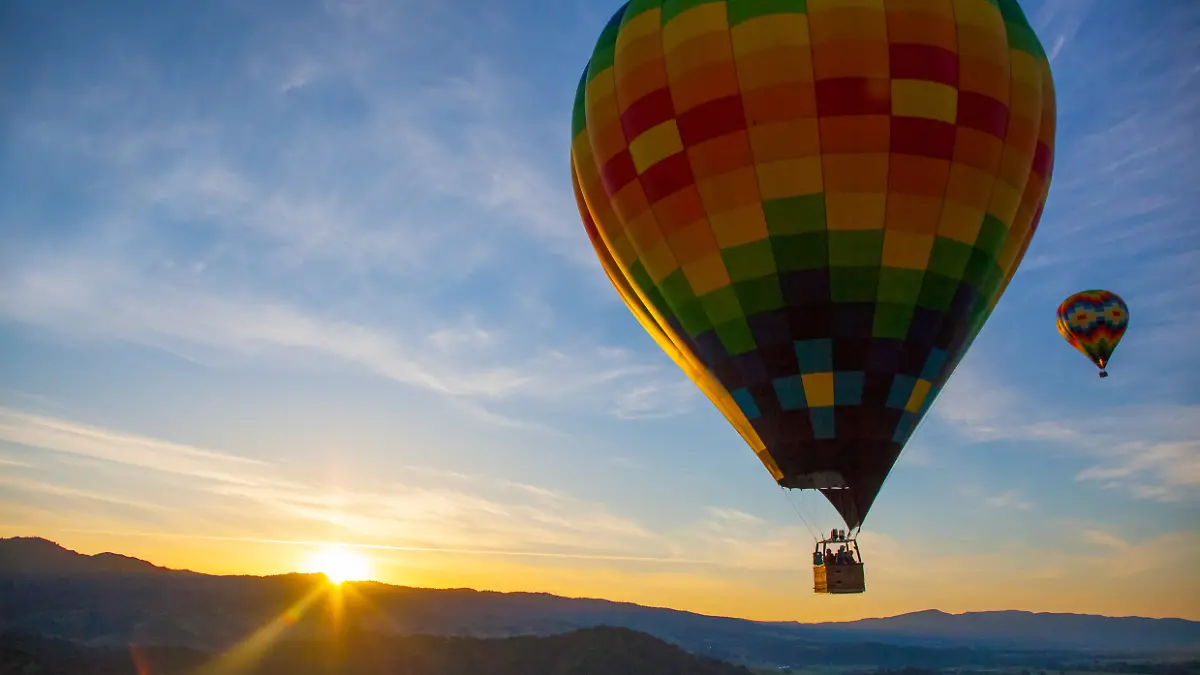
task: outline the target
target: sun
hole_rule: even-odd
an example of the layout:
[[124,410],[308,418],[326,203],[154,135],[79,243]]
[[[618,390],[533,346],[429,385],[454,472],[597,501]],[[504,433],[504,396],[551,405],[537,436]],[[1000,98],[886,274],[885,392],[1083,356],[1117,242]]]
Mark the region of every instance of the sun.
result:
[[349,581],[368,580],[371,572],[368,560],[360,554],[348,548],[331,546],[315,552],[309,559],[306,565],[306,572],[323,573],[331,583],[337,585]]

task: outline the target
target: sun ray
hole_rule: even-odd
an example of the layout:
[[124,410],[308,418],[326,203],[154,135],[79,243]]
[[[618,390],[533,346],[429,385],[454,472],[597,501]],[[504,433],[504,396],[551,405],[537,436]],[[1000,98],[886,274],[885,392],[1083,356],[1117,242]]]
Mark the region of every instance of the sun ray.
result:
[[251,671],[268,650],[282,635],[289,628],[300,620],[314,602],[324,595],[328,587],[319,587],[315,588],[270,622],[197,670],[195,675],[232,675]]

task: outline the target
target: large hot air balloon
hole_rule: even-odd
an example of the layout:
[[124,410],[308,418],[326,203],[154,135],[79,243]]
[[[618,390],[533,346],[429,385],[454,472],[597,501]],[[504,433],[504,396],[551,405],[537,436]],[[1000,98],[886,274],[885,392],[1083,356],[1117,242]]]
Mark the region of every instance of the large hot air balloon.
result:
[[1106,367],[1111,356],[1126,331],[1129,319],[1128,307],[1120,296],[1105,290],[1089,290],[1077,293],[1064,300],[1058,308],[1056,325],[1061,335],[1074,347],[1086,356],[1100,369],[1099,377],[1108,377]]
[[[578,87],[573,117],[572,174],[581,217],[607,275],[642,326],[703,391],[751,447],[781,487],[823,492],[852,532],[859,529],[905,444],[987,319],[1016,270],[1037,227],[1051,178],[1055,121],[1054,91],[1047,57],[1016,0],[632,0],[619,9],[603,30]],[[861,561],[855,579],[838,581],[818,571],[819,592],[862,592]]]

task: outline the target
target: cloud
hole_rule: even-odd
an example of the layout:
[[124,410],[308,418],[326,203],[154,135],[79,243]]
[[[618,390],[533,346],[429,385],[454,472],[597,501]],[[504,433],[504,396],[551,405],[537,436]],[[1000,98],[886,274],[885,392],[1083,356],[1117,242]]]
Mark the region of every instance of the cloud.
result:
[[249,470],[267,466],[263,462],[163,440],[108,430],[74,422],[0,407],[0,441],[161,472],[236,484],[244,484]]
[[165,506],[89,490],[84,490],[45,482],[23,477],[11,476],[0,476],[0,487],[30,493],[40,493],[63,499],[92,501],[156,512],[170,510]]
[[757,516],[734,509],[715,507],[707,507],[707,512],[715,518],[717,526],[734,525],[757,525],[765,522]]
[[[443,30],[466,43],[463,20],[429,7],[404,12],[372,3],[301,6],[286,22],[243,7],[238,31],[230,34],[232,62],[178,76],[136,35],[96,41],[113,65],[99,74],[69,55],[11,114],[15,155],[31,158],[35,183],[69,171],[79,202],[63,213],[33,200],[13,200],[0,210],[0,229],[14,233],[0,258],[0,318],[55,330],[78,339],[117,339],[147,345],[208,366],[232,356],[296,364],[296,352],[446,395],[482,399],[461,404],[476,419],[526,431],[552,431],[539,420],[495,409],[491,400],[516,397],[628,417],[665,416],[686,412],[688,395],[667,370],[596,339],[588,303],[616,304],[582,230],[561,159],[561,139],[541,122],[560,113],[527,101],[521,80],[509,78],[476,49],[429,63],[421,76],[394,69],[401,56],[428,58]],[[536,296],[587,291],[569,321]]]
[[7,458],[0,458],[0,466],[4,466],[18,468],[32,468],[31,464],[18,460]]
[[[299,6],[292,21],[249,13],[242,29],[254,37],[228,50],[239,59],[214,72],[199,68],[180,77],[152,55],[140,34],[111,49],[125,56],[91,82],[82,74],[86,68],[64,57],[64,67],[28,95],[11,119],[20,153],[77,160],[74,170],[94,174],[107,194],[89,220],[103,222],[109,213],[123,216],[142,243],[187,229],[204,235],[191,241],[199,253],[226,263],[255,256],[284,269],[330,263],[361,275],[379,273],[419,280],[462,276],[497,255],[503,264],[512,247],[533,246],[569,261],[593,265],[562,166],[541,161],[562,148],[545,144],[539,118],[518,104],[521,84],[496,71],[481,54],[434,63],[420,44],[433,39],[447,18],[416,9],[399,21],[380,10],[369,10],[372,21],[345,20],[321,31],[314,28],[329,19]],[[423,73],[396,73],[397,57],[420,52],[427,59]],[[375,33],[381,23],[395,23],[395,32]]]
[[413,465],[397,467],[398,472],[406,476],[411,476],[415,474],[445,480],[450,480],[462,484],[479,486],[483,484],[501,486],[507,489],[523,492],[533,496],[554,500],[565,500],[570,498],[567,493],[535,485],[513,481],[495,476],[486,476],[430,467]]
[[1120,551],[1124,551],[1130,549],[1130,544],[1124,540],[1110,533],[1101,530],[1091,529],[1086,529],[1079,534],[1085,542],[1093,544],[1097,546],[1114,549]]
[[[1196,583],[1195,569],[1200,561],[1200,533],[1193,531],[1178,531],[1129,540],[1102,530],[1084,530],[1079,536],[1084,542],[1104,550],[1104,553],[1056,553],[1058,557],[1067,562],[1066,568],[1079,575],[1094,575],[1115,579],[1134,577],[1159,571],[1166,572],[1178,568],[1192,571],[1184,574],[1179,581],[1186,583]],[[1158,555],[1157,552],[1169,552],[1169,555]]]
[[[373,325],[321,315],[280,301],[212,292],[185,282],[146,285],[144,280],[115,268],[94,269],[61,261],[25,271],[16,281],[0,291],[0,315],[70,333],[74,337],[114,338],[184,353],[198,349],[252,356],[259,359],[285,358],[296,349],[394,381],[451,396],[497,399],[519,397],[550,403],[570,400],[587,407],[586,394],[609,398],[621,417],[684,413],[689,395],[681,384],[642,386],[645,376],[665,369],[639,361],[632,352],[593,344],[546,345],[523,337],[520,326],[483,327],[472,317],[457,325],[415,312],[408,327]],[[478,417],[530,429],[531,423],[517,421],[474,405]],[[423,334],[419,327],[430,324],[440,326]]]
[[1086,19],[1094,10],[1094,0],[1080,0],[1070,3],[1062,3],[1051,0],[1044,3],[1030,19],[1035,30],[1042,39],[1052,65],[1056,62],[1059,56],[1073,40]]
[[[778,590],[782,578],[804,589],[813,539],[803,528],[725,506],[706,506],[699,521],[658,529],[563,491],[507,479],[423,466],[399,466],[388,476],[367,475],[334,486],[288,474],[286,467],[241,460],[227,453],[5,409],[0,440],[32,439],[12,432],[26,427],[69,429],[70,447],[59,437],[46,437],[58,450],[142,470],[136,485],[153,487],[155,472],[165,479],[187,471],[196,475],[183,486],[173,486],[171,502],[146,501],[139,493],[110,495],[98,489],[83,490],[23,479],[4,479],[0,487],[33,490],[97,504],[155,509],[174,507],[188,494],[188,509],[168,525],[148,527],[97,508],[69,522],[60,516],[67,507],[48,513],[16,508],[12,515],[29,521],[14,527],[88,534],[305,546],[334,541],[382,555],[403,553],[403,565],[412,565],[414,554],[542,559],[547,574],[557,573],[554,560],[590,562],[602,571],[634,575],[629,580],[654,578],[646,566],[665,567],[695,588],[717,581],[740,584],[743,595],[768,586]],[[1085,525],[1075,528],[1082,547],[1040,547],[1035,540],[995,541],[985,549],[966,548],[939,556],[939,578],[934,588],[923,569],[910,563],[923,555],[921,542],[872,531],[858,537],[878,593],[887,594],[900,612],[911,608],[892,588],[928,588],[932,602],[950,601],[937,593],[976,588],[985,579],[992,595],[963,595],[958,606],[977,609],[999,589],[1022,589],[1028,584],[1070,583],[1085,594],[1138,573],[1179,575],[1200,557],[1200,536],[1180,531],[1152,537],[1124,537],[1103,526]],[[1062,603],[1034,594],[1019,600],[1035,610],[1063,611]],[[996,507],[1023,508],[1020,494],[1010,493],[994,497]],[[1033,578],[1013,560],[1040,560]],[[1172,556],[1129,555],[1132,550],[1171,550]],[[159,448],[160,463],[146,464],[145,448]],[[236,479],[224,475],[231,462],[240,468]],[[216,519],[227,516],[236,527],[224,526]],[[497,583],[479,578],[475,585]]]
[[1194,226],[1194,205],[1200,197],[1200,168],[1194,119],[1200,116],[1197,62],[1200,48],[1193,33],[1200,11],[1194,3],[1176,3],[1157,11],[1135,3],[1104,6],[1104,21],[1099,21],[1098,4],[1091,2],[1045,2],[1030,15],[1053,58],[1058,116],[1054,176],[1040,229],[1009,292],[1023,301],[1051,307],[1073,290],[1096,287],[1114,289],[1129,302],[1134,322],[1118,355],[1120,363],[1138,363],[1123,376],[1137,379],[1142,390],[1185,397],[1196,388],[1197,353],[1190,340],[1200,329],[1200,317],[1178,309],[1200,303],[1200,285],[1194,275],[1200,232]]
[[[355,486],[331,488],[286,474],[282,467],[208,449],[0,408],[0,441],[150,471],[138,484],[149,490],[154,477],[186,476],[186,489],[201,513],[217,506],[227,510],[252,508],[257,517],[242,527],[271,532],[311,532],[314,526],[327,526],[366,543],[403,542],[411,546],[486,550],[531,549],[625,553],[647,542],[653,543],[653,534],[637,521],[610,513],[604,506],[554,490],[495,477],[485,477],[418,467],[403,467],[398,473],[407,481],[363,476]],[[149,509],[167,507],[124,496],[118,497],[20,478],[10,478],[0,484],[11,488]]]
[[1076,415],[1057,401],[1046,401],[1025,395],[1009,385],[1002,374],[988,370],[965,359],[930,412],[957,433],[975,442],[1018,441],[1042,449],[1049,447],[1089,463],[1075,475],[1076,481],[1100,483],[1106,489],[1119,489],[1139,499],[1173,502],[1195,499],[1200,493],[1200,445],[1194,439],[1200,436],[1200,407],[1192,405],[1131,405],[1110,407],[1102,417]]
[[989,507],[1007,510],[1013,510],[1028,511],[1033,508],[1033,503],[1022,497],[1019,491],[1015,490],[1011,490],[1002,494],[993,496],[986,497],[985,502]]
[[722,566],[730,569],[760,572],[772,572],[795,571],[799,565],[807,571],[811,558],[811,535],[802,528],[747,521],[734,525],[722,517],[692,527],[676,535],[672,542],[673,553],[682,558],[720,561]]
[[[0,440],[145,471],[136,483],[148,490],[156,484],[155,477],[188,476],[187,483],[173,485],[171,494],[180,500],[187,494],[188,512],[199,519],[237,516],[237,528],[189,532],[174,528],[182,536],[234,536],[260,540],[305,542],[322,531],[336,532],[341,540],[361,546],[480,554],[585,557],[652,561],[685,565],[697,564],[748,571],[791,571],[807,555],[812,535],[799,526],[778,524],[744,511],[723,506],[707,506],[702,520],[673,529],[659,530],[562,491],[506,479],[422,466],[398,466],[389,477],[367,476],[333,487],[291,475],[282,467],[199,447],[5,409],[0,417]],[[23,488],[162,509],[174,503],[147,501],[135,493],[112,498],[104,493],[22,481]],[[870,546],[887,547],[887,536],[869,532],[861,541]],[[878,561],[887,554],[881,549],[873,554]],[[256,515],[251,521],[242,517],[249,511]]]
[[605,459],[613,464],[624,469],[644,471],[646,467],[644,463],[631,457],[617,455],[615,456],[609,456]]
[[614,414],[621,419],[652,419],[676,416],[690,411],[702,396],[694,383],[687,379],[681,372],[676,378],[655,380],[643,385],[636,386],[622,393],[616,398]]
[[441,548],[471,548],[481,550],[533,549],[571,551],[628,551],[632,543],[647,540],[651,535],[638,523],[610,514],[603,507],[563,496],[534,496],[522,491],[521,498],[491,499],[475,493],[440,487],[397,485],[385,491],[362,490],[330,492],[311,487],[306,490],[227,485],[214,487],[215,494],[252,501],[276,516],[332,526],[345,537],[369,542],[400,541],[407,546]]
[[1096,481],[1111,489],[1129,489],[1139,498],[1163,501],[1179,501],[1187,495],[1194,496],[1196,488],[1200,487],[1200,441],[1157,443],[1135,442],[1123,445],[1113,451],[1105,462],[1080,471],[1075,478],[1080,481]]
[[[1197,190],[1196,136],[1193,121],[1200,113],[1194,65],[1200,53],[1191,30],[1199,16],[1196,6],[1184,2],[1160,12],[1132,4],[1107,9],[1109,22],[1091,31],[1078,31],[1085,20],[1094,15],[1094,2],[1044,3],[1033,18],[1041,35],[1056,35],[1047,45],[1054,58],[1059,120],[1054,175],[1042,227],[1030,250],[1030,271],[1036,270],[1040,279],[1061,282],[1083,278],[1119,280],[1132,297],[1176,285],[1178,278],[1157,267],[1160,258],[1195,248],[1200,241],[1190,223]],[[1105,86],[1094,85],[1102,77]]]
[[1026,401],[1018,390],[1007,385],[1000,374],[986,370],[972,361],[965,359],[958,367],[931,409],[933,415],[976,442],[1004,440],[1053,441],[1071,441],[1079,439],[1079,432],[1063,421],[1032,414]]

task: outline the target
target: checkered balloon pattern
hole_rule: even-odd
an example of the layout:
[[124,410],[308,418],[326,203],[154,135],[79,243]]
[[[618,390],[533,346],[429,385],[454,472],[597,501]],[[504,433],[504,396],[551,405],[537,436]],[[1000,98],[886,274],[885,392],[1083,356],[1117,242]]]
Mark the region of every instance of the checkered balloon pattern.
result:
[[578,88],[573,114],[572,173],[580,212],[606,273],[641,324],[725,415],[782,487],[822,490],[852,528],[860,525],[905,443],[984,324],[1016,270],[1037,227],[1051,179],[1055,126],[1054,90],[1047,56],[1016,0],[630,0],[604,26]]
[[1058,308],[1056,325],[1061,335],[1074,347],[1090,359],[1104,374],[1109,360],[1125,332],[1129,321],[1129,310],[1122,298],[1114,293],[1104,290],[1089,290],[1077,293],[1064,300]]

